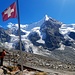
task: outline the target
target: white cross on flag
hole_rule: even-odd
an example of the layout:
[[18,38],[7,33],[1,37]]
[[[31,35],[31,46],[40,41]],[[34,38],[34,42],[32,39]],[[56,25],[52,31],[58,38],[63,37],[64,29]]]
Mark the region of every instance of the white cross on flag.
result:
[[14,1],[14,3],[10,5],[7,9],[2,12],[3,21],[5,21],[9,19],[9,18],[13,18],[17,17],[16,8],[16,3]]

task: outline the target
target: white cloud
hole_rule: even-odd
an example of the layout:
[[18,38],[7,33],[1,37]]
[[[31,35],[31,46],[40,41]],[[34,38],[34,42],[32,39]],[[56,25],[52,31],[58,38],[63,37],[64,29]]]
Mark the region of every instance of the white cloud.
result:
[[[11,23],[8,23],[7,27],[10,28],[15,26],[17,29],[19,27],[18,24],[14,24],[10,22]],[[25,28],[29,26],[26,24],[25,25],[21,24],[20,25],[21,28]]]
[[11,23],[8,23],[7,27],[10,28],[14,25],[14,24],[10,22]]

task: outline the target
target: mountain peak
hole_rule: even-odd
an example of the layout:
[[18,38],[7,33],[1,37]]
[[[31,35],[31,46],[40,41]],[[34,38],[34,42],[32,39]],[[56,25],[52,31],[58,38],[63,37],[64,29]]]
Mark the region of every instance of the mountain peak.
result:
[[45,15],[45,21],[48,21],[49,19],[48,15]]

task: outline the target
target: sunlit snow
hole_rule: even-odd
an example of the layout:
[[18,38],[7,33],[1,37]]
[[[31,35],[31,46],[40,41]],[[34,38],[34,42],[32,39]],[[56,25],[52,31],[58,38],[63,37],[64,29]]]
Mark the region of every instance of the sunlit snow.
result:
[[48,15],[45,15],[45,21],[48,21],[49,19]]
[[60,48],[57,49],[60,50],[64,50],[65,48],[65,44],[64,46],[61,42],[60,44]]
[[33,32],[37,32],[41,38],[40,39],[40,40],[36,41],[40,43],[45,43],[43,39],[42,41],[42,36],[40,31],[40,27],[36,27],[32,29]]

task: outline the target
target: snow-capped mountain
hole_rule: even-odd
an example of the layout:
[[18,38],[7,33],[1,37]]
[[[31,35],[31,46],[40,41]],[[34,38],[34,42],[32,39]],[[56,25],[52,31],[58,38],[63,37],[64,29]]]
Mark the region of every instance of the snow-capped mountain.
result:
[[[11,37],[9,35],[1,26],[0,29],[0,41],[3,42],[10,42]],[[6,37],[7,37],[7,38],[6,39]]]
[[[75,24],[71,24],[67,25],[52,18],[47,16],[46,14],[45,17],[41,20],[37,22],[30,24],[20,25],[21,27],[21,33],[22,47],[23,51],[29,52],[42,55],[49,56],[50,56],[57,59],[65,61],[66,60],[70,62],[70,61],[75,62],[74,58],[75,54]],[[12,48],[15,49],[19,49],[19,44],[18,29],[18,24],[9,23],[7,27],[9,28],[6,30],[5,31],[11,39],[10,38],[8,43],[8,41],[3,41],[5,42],[5,46],[10,49]],[[2,33],[1,31],[0,35]],[[65,57],[66,55],[66,59]]]

